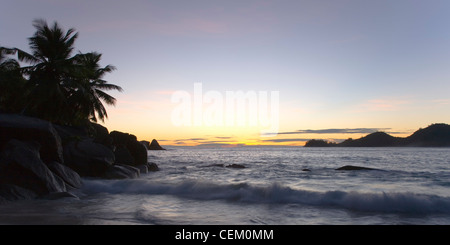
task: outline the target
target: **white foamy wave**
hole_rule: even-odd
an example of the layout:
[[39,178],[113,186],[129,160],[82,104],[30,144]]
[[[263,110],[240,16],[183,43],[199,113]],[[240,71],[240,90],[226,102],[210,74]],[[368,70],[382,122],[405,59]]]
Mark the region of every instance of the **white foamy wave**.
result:
[[416,213],[420,214],[441,213],[450,213],[450,197],[446,197],[434,195],[419,194],[407,192],[393,193],[365,193],[352,191],[348,192],[344,191],[331,191],[323,192],[295,189],[278,184],[274,184],[267,186],[256,186],[245,183],[237,184],[218,184],[202,181],[188,180],[177,183],[164,183],[152,182],[141,179],[135,179],[131,180],[85,180],[83,190],[87,194],[105,193],[112,194],[131,194],[154,195],[170,195],[198,200],[222,200],[230,202],[255,203],[298,204],[325,207],[336,207],[359,211],[390,213]]

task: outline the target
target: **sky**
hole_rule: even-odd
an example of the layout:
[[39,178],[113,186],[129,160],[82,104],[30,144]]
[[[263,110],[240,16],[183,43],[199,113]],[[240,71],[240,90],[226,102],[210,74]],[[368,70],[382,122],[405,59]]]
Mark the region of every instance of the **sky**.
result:
[[[117,100],[117,105],[107,107],[109,118],[103,123],[110,131],[116,130],[133,134],[140,140],[157,139],[161,145],[180,145],[225,146],[258,144],[281,145],[303,145],[308,139],[324,139],[338,142],[348,138],[358,138],[376,131],[383,131],[399,137],[408,136],[416,130],[434,123],[450,123],[450,1],[446,0],[257,0],[228,1],[224,0],[132,0],[128,1],[108,0],[3,0],[0,18],[0,46],[15,47],[28,50],[28,38],[34,34],[33,19],[44,19],[51,23],[56,21],[67,30],[72,27],[80,34],[75,44],[76,51],[85,52],[96,51],[102,53],[102,65],[114,65],[118,69],[104,78],[111,83],[122,87],[124,92],[109,91]],[[226,96],[240,92],[248,99],[240,104]],[[241,123],[236,119],[243,115]]]

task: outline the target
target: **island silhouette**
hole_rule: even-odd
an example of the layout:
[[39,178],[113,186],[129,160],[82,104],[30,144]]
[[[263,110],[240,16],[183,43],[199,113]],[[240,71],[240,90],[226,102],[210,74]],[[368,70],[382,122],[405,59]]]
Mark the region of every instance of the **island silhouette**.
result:
[[318,139],[313,139],[306,142],[305,147],[450,147],[450,125],[442,123],[436,123],[424,128],[416,131],[408,137],[395,137],[385,132],[374,132],[358,139],[354,139],[350,138],[344,141],[339,143]]

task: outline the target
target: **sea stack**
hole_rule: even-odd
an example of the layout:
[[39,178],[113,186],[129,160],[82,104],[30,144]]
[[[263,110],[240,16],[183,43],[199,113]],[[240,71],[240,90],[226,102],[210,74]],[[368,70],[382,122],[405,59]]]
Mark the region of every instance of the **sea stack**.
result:
[[164,150],[166,149],[162,148],[156,140],[157,139],[153,139],[151,142],[149,148],[148,146],[148,150]]

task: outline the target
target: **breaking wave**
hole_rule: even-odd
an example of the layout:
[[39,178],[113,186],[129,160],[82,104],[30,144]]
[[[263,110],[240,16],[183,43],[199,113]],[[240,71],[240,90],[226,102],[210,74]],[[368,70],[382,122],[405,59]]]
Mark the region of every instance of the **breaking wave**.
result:
[[295,189],[278,184],[274,184],[266,186],[258,186],[245,183],[235,184],[218,184],[209,182],[193,180],[187,180],[176,183],[162,183],[139,179],[133,179],[131,180],[84,180],[83,192],[87,194],[105,193],[112,194],[168,195],[204,201],[211,200],[223,200],[229,202],[255,204],[265,203],[286,204],[294,204],[309,205],[321,207],[335,207],[358,211],[388,213],[406,213],[415,214],[450,213],[450,197],[446,197],[435,195],[419,194],[407,192],[394,192],[370,193],[340,190],[323,192],[307,190]]

